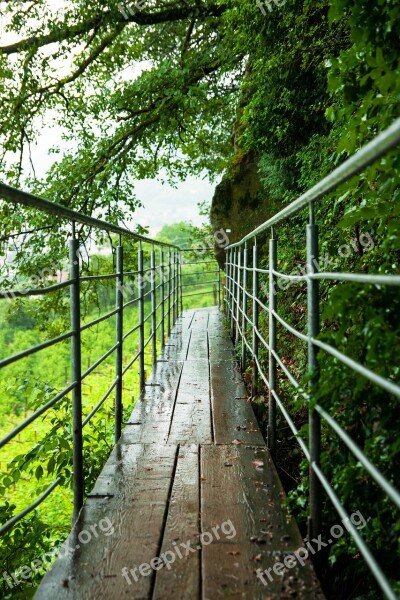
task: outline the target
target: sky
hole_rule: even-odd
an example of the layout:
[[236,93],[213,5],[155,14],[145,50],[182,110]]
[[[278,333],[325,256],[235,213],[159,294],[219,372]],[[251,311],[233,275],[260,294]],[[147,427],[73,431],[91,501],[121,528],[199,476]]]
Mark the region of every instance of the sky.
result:
[[137,194],[144,204],[144,208],[139,209],[135,214],[134,221],[150,227],[150,235],[155,235],[161,228],[164,224],[170,224],[181,221],[190,222],[196,225],[200,225],[205,219],[205,217],[200,217],[198,213],[197,203],[205,200],[211,201],[214,192],[215,184],[211,184],[207,181],[192,177],[190,177],[184,182],[179,184],[178,188],[174,189],[167,185],[163,185],[154,180],[138,181],[136,186]]
[[[132,226],[138,224],[148,227],[150,236],[156,235],[164,225],[171,224],[181,221],[190,222],[195,225],[199,225],[204,222],[205,217],[198,214],[198,203],[205,201],[211,202],[217,182],[212,184],[202,178],[188,177],[186,181],[177,184],[177,189],[156,180],[139,180],[135,182],[135,189],[136,195],[141,201],[144,206],[135,212],[133,218],[125,220]],[[38,178],[43,178],[55,159],[60,160],[60,155],[48,155],[49,149],[54,145],[57,138],[57,128],[51,129],[50,127],[43,129],[37,143],[32,146],[32,161]],[[24,163],[25,172],[31,171],[27,154]],[[63,143],[60,138],[59,147],[63,149]]]

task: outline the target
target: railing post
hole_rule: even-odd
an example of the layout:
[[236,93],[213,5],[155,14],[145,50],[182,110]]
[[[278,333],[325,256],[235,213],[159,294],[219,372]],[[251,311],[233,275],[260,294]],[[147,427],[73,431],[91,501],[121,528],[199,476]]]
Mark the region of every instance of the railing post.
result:
[[179,270],[178,253],[177,249],[174,250],[175,270],[175,291],[176,289],[175,295],[174,316],[174,323],[175,323],[178,317],[179,309]]
[[258,391],[258,368],[256,360],[258,357],[259,339],[256,333],[259,325],[259,306],[257,301],[259,293],[259,279],[257,270],[258,266],[257,241],[255,237],[254,241],[253,252],[253,326],[252,349],[253,362],[252,383],[252,396],[256,396]]
[[236,301],[236,317],[235,340],[235,344],[238,344],[239,340],[240,332],[240,320],[241,298],[241,274],[242,276],[241,269],[241,248],[239,245],[238,249],[237,266],[237,275],[236,282],[237,280]]
[[171,253],[172,255],[171,259],[172,275],[172,279],[171,283],[172,289],[172,302],[171,309],[172,311],[171,328],[173,328],[175,320],[175,313],[176,291],[176,286],[175,275],[176,277],[175,268],[175,248],[173,248]]
[[70,312],[71,330],[73,333],[71,340],[71,356],[72,380],[75,384],[72,393],[73,448],[73,484],[74,510],[73,517],[75,522],[78,517],[79,513],[83,505],[84,489],[83,454],[82,423],[82,401],[81,356],[81,327],[80,304],[80,275],[79,252],[79,241],[75,236],[75,223],[72,223],[72,232],[73,238],[69,243],[69,256],[70,278],[73,282],[70,288]]
[[219,263],[218,264],[218,307],[221,308],[221,269]]
[[180,303],[180,309],[181,315],[183,312],[183,274],[182,269],[183,255],[182,251],[179,251],[179,283]]
[[168,296],[167,301],[168,314],[167,317],[167,328],[168,336],[170,336],[171,330],[171,251],[169,247],[168,252],[168,270],[167,291]]
[[124,302],[123,289],[123,248],[121,238],[116,250],[116,265],[117,269],[116,288],[116,308],[118,311],[116,317],[116,341],[118,345],[116,351],[116,377],[115,414],[115,427],[114,431],[115,443],[117,443],[121,436],[122,418],[122,414],[123,408],[122,404],[123,382],[123,306]]
[[152,245],[151,256],[151,300],[152,322],[152,364],[154,369],[157,361],[157,321],[156,308],[157,304],[156,287],[156,277],[155,258],[155,254],[154,245]]
[[248,260],[247,257],[248,253],[247,242],[245,242],[245,246],[243,252],[243,277],[242,281],[243,283],[242,306],[243,313],[242,314],[242,341],[241,364],[241,369],[243,373],[246,368],[246,347],[245,338],[247,326],[247,321],[246,317],[247,313],[247,267]]
[[276,455],[276,401],[273,392],[276,392],[277,380],[277,372],[276,359],[273,352],[276,352],[276,344],[277,340],[276,329],[276,319],[273,313],[277,309],[276,286],[276,277],[273,272],[277,267],[277,241],[274,236],[274,229],[271,227],[271,237],[269,241],[269,402],[268,445],[272,458],[275,459]]
[[164,348],[165,344],[165,331],[164,327],[165,313],[165,281],[164,276],[165,278],[164,259],[164,251],[161,245],[160,252],[160,294],[161,298],[160,302],[161,302],[160,308],[161,316],[160,326],[161,348],[161,352]]
[[231,285],[230,301],[231,311],[231,323],[230,334],[232,341],[234,338],[234,328],[235,324],[234,317],[235,302],[236,284],[236,280],[235,276],[236,272],[236,259],[237,251],[236,247],[232,250]]
[[[309,431],[310,461],[309,477],[310,481],[310,502],[309,535],[310,539],[318,536],[321,532],[321,485],[313,467],[314,463],[319,466],[320,460],[321,432],[320,416],[313,407],[313,391],[318,381],[318,361],[317,356],[318,350],[311,340],[319,334],[320,327],[319,306],[319,285],[318,280],[309,278],[307,284],[308,322],[308,366],[311,377],[310,382]],[[314,221],[314,205],[310,202],[310,222],[307,228],[307,272],[310,276],[318,271],[318,227]]]
[[227,252],[225,249],[225,270],[226,274],[225,285],[225,310],[226,318],[228,321],[229,317],[230,295],[230,287],[231,283],[230,274],[231,269],[230,265],[231,261],[231,248]]
[[139,241],[138,258],[139,293],[139,298],[138,302],[139,312],[139,384],[140,392],[144,389],[145,385],[144,342],[144,281],[143,258],[142,242]]

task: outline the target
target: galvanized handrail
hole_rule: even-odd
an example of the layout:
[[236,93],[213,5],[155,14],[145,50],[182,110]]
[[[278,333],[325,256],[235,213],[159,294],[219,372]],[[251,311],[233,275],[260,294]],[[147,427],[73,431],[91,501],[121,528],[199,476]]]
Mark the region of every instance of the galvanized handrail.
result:
[[168,248],[170,247],[179,250],[181,249],[176,245],[145,237],[127,229],[90,216],[68,208],[56,203],[51,202],[47,200],[27,192],[12,187],[0,182],[0,198],[6,200],[10,201],[15,204],[30,207],[62,218],[71,223],[80,223],[96,229],[113,233],[140,241]]
[[[69,242],[69,279],[64,282],[35,288],[0,291],[0,300],[46,295],[66,288],[70,289],[70,331],[11,356],[0,360],[0,369],[66,340],[71,340],[72,382],[0,440],[0,449],[68,394],[72,393],[74,519],[76,519],[84,500],[83,429],[115,390],[115,408],[114,439],[116,444],[121,435],[123,420],[122,394],[124,376],[135,363],[139,363],[139,394],[145,388],[145,350],[151,342],[151,359],[153,367],[157,364],[158,343],[164,349],[165,341],[183,308],[183,278],[194,273],[185,274],[181,250],[178,246],[136,234],[127,229],[83,214],[6,185],[0,182],[0,198],[14,204],[32,208],[44,212],[70,224],[71,228],[71,238]],[[116,272],[98,275],[83,275],[80,271],[80,244],[76,232],[77,222],[98,231],[106,231],[118,236],[116,251]],[[80,287],[83,282],[92,282],[102,280],[115,280],[116,294],[116,308],[87,323],[82,323],[80,307]],[[116,343],[84,371],[82,371],[81,348],[81,334],[88,329],[109,319],[116,315]],[[82,405],[82,381],[114,353],[115,355],[115,378],[105,393],[84,419]],[[6,533],[20,520],[39,506],[60,483],[62,478],[58,477],[40,497],[10,519],[0,527],[0,535]],[[138,260],[137,271],[124,270],[124,242],[126,238],[138,242]],[[125,366],[124,342],[134,331],[139,333],[139,349]],[[127,306],[138,306],[138,323],[126,333],[123,328],[124,316]],[[220,304],[221,290],[220,268],[217,268],[218,278],[209,282],[209,273],[206,269],[199,272],[207,279],[202,285],[214,284]],[[149,247],[150,265],[145,268],[143,247],[145,243]],[[124,284],[126,277],[138,276],[137,285]],[[151,334],[145,341],[145,325],[149,321]],[[149,292],[144,292],[144,283],[148,275]],[[150,312],[146,314],[146,299],[150,306]],[[194,264],[203,264],[201,259]],[[157,245],[159,253],[154,250]],[[131,297],[128,301],[126,295]]]
[[[232,340],[241,341],[242,353],[241,365],[243,370],[252,363],[252,393],[256,395],[260,378],[269,391],[268,444],[272,457],[276,456],[276,406],[281,411],[309,463],[310,510],[308,534],[310,538],[320,535],[322,528],[322,488],[326,492],[340,516],[349,519],[346,510],[320,467],[321,443],[321,417],[327,423],[396,506],[400,509],[400,493],[395,487],[372,463],[351,437],[327,411],[314,401],[309,408],[309,445],[302,438],[278,392],[278,366],[298,394],[302,394],[308,404],[312,400],[319,376],[317,352],[324,351],[335,357],[345,365],[395,397],[400,399],[400,386],[374,372],[318,338],[320,330],[319,319],[319,280],[351,282],[363,285],[400,286],[400,276],[362,273],[321,272],[318,268],[318,228],[315,222],[314,204],[400,144],[400,118],[394,123],[310,190],[240,240],[226,248],[226,275],[225,300],[227,317],[230,322]],[[309,222],[306,228],[307,238],[307,268],[305,275],[288,275],[278,271],[278,242],[273,228],[309,206]],[[302,333],[288,323],[278,314],[276,284],[278,277],[296,284],[307,283],[307,334]],[[308,372],[311,380],[308,391],[304,390],[279,355],[277,348],[277,324],[308,344]],[[391,600],[396,600],[397,596],[381,568],[357,530],[353,526],[348,529],[383,593]],[[269,229],[271,233],[269,241],[269,265],[267,269],[259,267],[257,238]],[[269,275],[268,306],[260,298],[259,274]],[[259,329],[260,310],[266,311],[269,319],[269,338],[267,343]],[[260,362],[259,350],[260,342],[268,352],[268,378]],[[249,243],[253,239],[252,266],[248,266]],[[252,276],[252,292],[248,291],[248,274]],[[252,344],[246,339],[247,332],[252,332]],[[250,301],[252,305],[250,315],[248,310]]]

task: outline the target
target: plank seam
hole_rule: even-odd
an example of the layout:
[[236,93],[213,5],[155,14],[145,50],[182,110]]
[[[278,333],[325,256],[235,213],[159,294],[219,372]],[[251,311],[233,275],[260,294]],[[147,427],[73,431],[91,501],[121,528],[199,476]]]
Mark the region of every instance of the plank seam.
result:
[[196,311],[194,311],[188,327],[188,329],[192,329],[191,328],[195,315]]
[[188,343],[186,352],[185,361],[189,360],[188,359],[189,352],[190,348],[190,346],[193,330],[191,329],[190,331]]
[[167,437],[167,444],[169,441],[169,439],[171,432],[174,417],[180,386],[181,380],[183,372],[184,364],[186,363],[182,363],[182,364],[176,388],[174,397],[173,408],[171,413],[171,417]]
[[[174,464],[171,476],[170,484],[169,488],[164,512],[163,519],[156,556],[159,557],[161,553],[163,542],[167,524],[168,518],[169,508],[171,500],[175,479],[177,468],[180,446],[181,445],[177,444],[175,453],[175,457]],[[154,594],[155,590],[157,573],[158,571],[153,570],[150,589],[149,598],[154,598]]]

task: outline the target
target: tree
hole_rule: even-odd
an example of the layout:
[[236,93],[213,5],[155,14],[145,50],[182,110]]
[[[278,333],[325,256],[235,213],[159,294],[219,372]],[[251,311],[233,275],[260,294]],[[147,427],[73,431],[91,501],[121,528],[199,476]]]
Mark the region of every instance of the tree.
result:
[[[150,0],[139,10],[125,12],[116,0],[88,3],[72,0],[63,9],[52,15],[50,2],[18,3],[7,1],[4,11],[8,29],[18,41],[0,46],[0,142],[2,149],[0,173],[11,185],[23,185],[53,201],[123,225],[126,214],[133,213],[139,202],[134,193],[134,179],[159,176],[171,182],[206,170],[211,177],[222,170],[231,151],[229,137],[235,111],[235,102],[243,66],[243,53],[230,45],[225,24],[226,3],[210,1]],[[30,255],[17,255],[27,273],[37,270],[38,262],[55,263],[65,253],[58,240],[66,236],[68,229],[50,217],[0,203],[2,234],[0,245],[12,241],[18,248],[29,238]],[[74,147],[56,161],[44,181],[38,181],[34,176],[24,180],[22,166],[23,152],[29,152],[44,123],[61,128],[64,138]],[[27,238],[9,238],[17,231],[33,231]],[[84,240],[89,231],[81,229],[80,235]]]
[[192,234],[193,226],[183,221],[181,222],[168,225],[164,225],[156,237],[160,240],[171,243],[180,247],[181,248],[190,248],[192,244]]
[[[0,70],[2,77],[0,118],[3,153],[18,153],[18,159],[10,170],[3,161],[3,172],[11,182],[18,183],[21,177],[21,159],[25,146],[35,141],[40,120],[48,119],[49,110],[57,111],[53,121],[64,129],[66,138],[78,144],[78,150],[67,154],[52,170],[41,190],[56,201],[90,212],[101,206],[109,219],[121,219],[118,202],[122,198],[131,207],[136,206],[130,191],[129,175],[138,178],[153,177],[163,168],[168,178],[182,177],[189,172],[197,173],[207,167],[214,172],[222,168],[221,158],[228,149],[227,111],[233,108],[233,97],[237,87],[234,81],[240,73],[240,57],[227,48],[221,22],[226,6],[220,2],[148,1],[143,9],[127,15],[117,1],[83,4],[77,0],[71,0],[65,10],[52,15],[46,1],[23,5],[7,2],[5,13],[10,22],[9,29],[18,33],[19,41],[0,47]],[[224,77],[234,64],[237,76]]]

